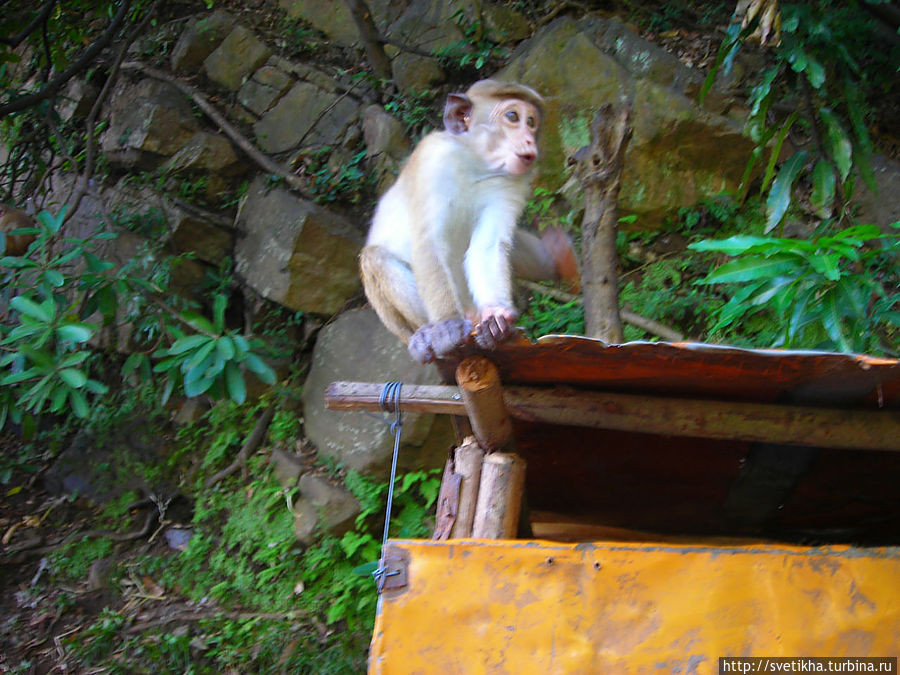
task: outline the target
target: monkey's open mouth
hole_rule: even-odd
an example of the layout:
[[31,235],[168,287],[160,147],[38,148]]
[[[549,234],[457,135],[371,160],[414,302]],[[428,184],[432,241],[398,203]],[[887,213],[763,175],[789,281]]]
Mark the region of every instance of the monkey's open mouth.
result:
[[530,165],[534,162],[536,158],[536,154],[532,153],[528,153],[524,154],[517,154],[518,157],[526,167],[530,167]]

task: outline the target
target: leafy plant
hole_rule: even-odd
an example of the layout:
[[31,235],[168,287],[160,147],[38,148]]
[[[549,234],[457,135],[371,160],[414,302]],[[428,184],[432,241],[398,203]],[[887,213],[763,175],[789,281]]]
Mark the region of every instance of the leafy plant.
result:
[[315,196],[315,200],[319,203],[329,203],[341,200],[356,204],[361,201],[364,195],[370,192],[373,186],[373,175],[366,171],[363,163],[366,156],[366,150],[360,150],[351,156],[349,161],[341,164],[337,170],[330,167],[326,160],[331,152],[331,148],[326,147],[315,153],[311,160],[311,164],[315,167],[310,173],[311,179],[310,189]]
[[[871,68],[863,68],[863,62],[886,58],[866,44],[863,35],[874,34],[871,23],[855,3],[836,3],[828,0],[813,3],[781,5],[780,40],[774,52],[774,65],[765,71],[749,96],[750,114],[744,131],[756,144],[742,181],[740,201],[746,196],[756,167],[768,149],[769,155],[761,180],[761,191],[767,194],[765,234],[780,224],[792,203],[794,186],[803,178],[811,184],[809,207],[816,216],[825,220],[840,210],[852,191],[853,172],[857,170],[872,190],[876,188],[868,160],[873,147],[866,126],[866,110],[863,92],[873,85]],[[707,93],[720,69],[725,73],[730,69],[744,39],[757,28],[753,21],[742,32],[740,23],[735,22],[729,27],[716,61],[703,86],[701,96]],[[803,129],[812,139],[812,151],[797,150],[776,169],[788,134],[797,129]],[[785,97],[785,89],[799,100],[801,108],[773,123],[774,103]]]
[[487,36],[484,25],[480,19],[468,20],[462,8],[453,13],[452,17],[463,33],[464,37],[460,40],[436,51],[435,56],[445,67],[460,69],[472,68],[478,73],[494,59],[502,59],[508,56],[507,50],[502,48]]
[[[242,371],[243,367],[253,372],[265,383],[274,384],[276,380],[275,372],[262,359],[258,353],[266,346],[260,339],[248,339],[234,330],[226,330],[224,321],[227,298],[224,294],[217,294],[214,299],[212,322],[197,313],[183,313],[181,317],[196,333],[186,335],[177,328],[171,328],[177,339],[169,348],[157,350],[153,355],[161,359],[153,368],[154,372],[165,373],[167,377],[162,400],[167,400],[178,381],[182,381],[185,394],[190,397],[209,392],[218,399],[226,392],[238,405],[246,400],[246,387]],[[126,374],[140,363],[141,355],[135,355],[127,361],[123,370]]]
[[583,305],[576,299],[566,302],[561,302],[547,295],[536,293],[530,303],[528,309],[523,315],[519,323],[529,337],[533,340],[541,336],[551,334],[568,334],[583,335],[585,330]]
[[782,238],[739,235],[721,241],[705,240],[689,245],[693,250],[721,252],[736,259],[719,266],[698,284],[738,284],[742,285],[719,312],[713,331],[734,325],[746,315],[767,310],[784,319],[776,346],[837,349],[846,352],[885,351],[879,337],[894,335],[894,346],[886,346],[889,351],[896,351],[896,338],[900,323],[896,290],[900,283],[895,262],[900,250],[898,235],[886,236],[874,225],[857,225],[828,236],[819,236],[810,241]]

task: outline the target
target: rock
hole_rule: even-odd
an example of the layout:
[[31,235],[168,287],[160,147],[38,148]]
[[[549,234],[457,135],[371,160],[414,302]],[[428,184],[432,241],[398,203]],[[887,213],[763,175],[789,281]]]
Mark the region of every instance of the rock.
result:
[[168,84],[145,78],[135,85],[127,85],[117,89],[112,97],[109,126],[102,139],[102,152],[111,163],[129,168],[151,169],[159,166],[166,157],[173,155],[187,143],[199,129],[198,123],[186,98],[176,89]]
[[370,105],[363,112],[363,135],[369,161],[378,179],[378,193],[382,194],[395,180],[402,163],[411,151],[411,145],[401,122],[377,105]]
[[874,155],[869,159],[878,191],[874,195],[859,176],[856,180],[856,191],[853,199],[859,206],[858,218],[860,222],[879,225],[886,233],[892,231],[888,226],[900,220],[900,162],[882,155]]
[[67,84],[62,94],[59,96],[57,110],[60,117],[63,121],[70,122],[86,118],[95,102],[99,92],[97,87],[81,79],[73,78]]
[[164,168],[171,173],[190,172],[216,173],[226,176],[232,176],[246,169],[245,164],[240,160],[231,143],[224,137],[216,134],[200,131],[190,138],[183,147],[178,150],[166,164]]
[[347,7],[345,2],[322,2],[322,0],[278,0],[278,6],[285,11],[289,19],[299,19],[306,22],[326,35],[331,41],[336,42],[342,46],[353,46],[359,41],[359,34],[350,11]]
[[485,3],[482,7],[482,16],[490,39],[500,43],[518,42],[529,37],[532,31],[530,23],[525,16],[507,5]]
[[360,507],[353,494],[341,486],[330,483],[323,475],[306,473],[299,479],[300,497],[294,504],[294,531],[298,540],[308,545],[315,541],[317,531],[323,530],[336,535],[341,535],[353,526],[355,517],[360,513]]
[[179,72],[195,72],[200,68],[204,61],[233,29],[235,22],[234,17],[226,11],[219,9],[209,15],[191,21],[180,36],[172,52],[170,59],[172,70]]
[[[620,210],[638,215],[641,227],[659,225],[664,215],[727,189],[734,190],[740,181],[753,144],[742,135],[742,124],[697,105],[687,93],[696,90],[702,76],[656,46],[638,37],[620,22],[595,18],[581,22],[562,17],[541,30],[497,77],[527,83],[547,97],[538,181],[544,188],[559,189],[564,180],[561,169],[567,157],[589,141],[588,127],[595,110],[604,103],[632,100],[634,133],[626,154],[620,198]],[[560,68],[559,63],[578,63],[579,68]]]
[[351,98],[328,93],[307,82],[297,82],[253,128],[260,147],[266,152],[277,153],[286,151],[299,146],[332,145],[339,142],[350,125],[357,121],[359,105]]
[[474,0],[456,0],[449,2],[442,0],[417,0],[409,3],[402,15],[388,27],[387,35],[402,44],[408,44],[433,53],[455,45],[464,39],[464,33],[457,22],[456,13],[462,9],[464,22],[473,20],[476,15]]
[[310,469],[310,464],[297,455],[285,451],[278,448],[273,448],[270,455],[270,463],[273,469],[276,479],[283,488],[288,489],[297,486],[298,482],[302,474]]
[[[394,440],[389,424],[359,412],[338,412],[324,409],[324,396],[327,386],[334,381],[389,382],[398,381],[414,384],[434,384],[440,382],[436,371],[413,361],[402,343],[385,329],[373,311],[367,308],[344,312],[320,331],[316,344],[311,368],[303,389],[305,433],[321,454],[348,468],[380,478],[388,476]],[[449,417],[426,414],[404,414],[399,464],[405,469],[442,466],[454,439]]]
[[422,92],[435,86],[444,80],[444,73],[436,59],[408,53],[402,53],[393,59],[391,66],[394,80],[398,87],[405,92]]
[[210,79],[231,91],[237,91],[248,77],[258,68],[263,65],[272,53],[267,46],[257,38],[253,32],[237,24],[222,42],[204,61],[204,67]]
[[272,58],[268,63],[256,71],[251,78],[241,88],[238,94],[238,101],[257,116],[261,116],[292,87],[293,80],[289,73],[271,64]]
[[252,184],[238,214],[237,223],[241,235],[235,248],[236,272],[255,290],[263,296],[294,310],[333,315],[360,287],[357,258],[362,242],[361,236],[349,223],[309,201],[301,199],[283,189],[266,190],[264,177],[259,177]]
[[115,559],[106,557],[96,560],[92,562],[88,570],[87,585],[88,591],[97,591],[108,587],[113,573],[116,567],[116,563]]

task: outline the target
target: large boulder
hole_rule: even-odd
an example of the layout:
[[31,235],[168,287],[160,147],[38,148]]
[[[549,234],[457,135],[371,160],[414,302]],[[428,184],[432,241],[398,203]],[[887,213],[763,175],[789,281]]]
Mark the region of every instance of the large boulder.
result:
[[232,30],[235,24],[235,20],[233,16],[224,10],[218,9],[210,15],[200,17],[190,21],[173,48],[170,58],[172,69],[177,72],[193,73],[201,67],[204,61],[216,48]]
[[144,79],[136,84],[117,87],[110,103],[109,125],[102,138],[101,147],[105,157],[113,164],[131,168],[151,169],[156,167],[167,157],[173,155],[185,145],[200,128],[187,99],[172,85],[150,79]]
[[329,92],[307,82],[298,82],[253,126],[258,144],[265,152],[279,153],[300,146],[332,145],[341,142],[349,126],[358,120],[359,106],[354,99]]
[[[343,313],[320,331],[313,356],[311,369],[303,390],[305,433],[321,454],[348,468],[381,478],[388,476],[394,441],[389,424],[362,412],[338,412],[326,409],[324,405],[325,390],[332,381],[386,382],[397,381],[413,384],[435,384],[440,382],[435,370],[412,361],[402,343],[384,328],[373,310],[366,308]],[[455,438],[447,416],[424,414],[404,414],[399,462],[402,469],[441,467]],[[390,422],[395,416],[387,414],[384,419]]]
[[265,177],[259,177],[252,184],[238,214],[237,227],[240,234],[235,249],[236,272],[253,288],[263,296],[291,309],[320,314],[334,314],[360,287],[357,258],[362,242],[359,232],[340,217],[283,189],[267,190]]
[[272,51],[250,30],[240,25],[236,25],[228,35],[214,51],[204,61],[204,67],[210,79],[227,89],[233,91],[237,91],[256,69],[263,65],[268,59]]
[[[739,107],[733,106],[729,117],[720,113],[728,109],[721,96],[711,98],[710,108],[700,107],[694,99],[702,83],[702,75],[681,63],[675,57],[635,34],[619,21],[594,18],[579,22],[564,17],[551,23],[521,47],[518,54],[497,78],[519,81],[538,89],[547,99],[538,182],[552,189],[559,189],[565,181],[563,168],[566,159],[589,141],[589,125],[595,110],[603,104],[632,101],[634,133],[627,150],[619,204],[623,212],[638,214],[641,226],[658,225],[663,215],[720,192],[737,188],[753,145],[743,135]],[[564,67],[560,64],[578,64],[578,68]]]

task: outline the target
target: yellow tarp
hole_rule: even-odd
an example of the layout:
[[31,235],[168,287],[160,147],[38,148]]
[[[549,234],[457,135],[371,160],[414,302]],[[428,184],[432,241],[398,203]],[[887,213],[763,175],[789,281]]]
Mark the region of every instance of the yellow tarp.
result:
[[442,542],[400,540],[391,543],[410,554],[407,588],[382,593],[370,655],[370,673],[412,675],[416,673],[604,674],[627,673],[718,673],[719,656],[898,656],[900,645],[900,549],[812,548],[761,545],[725,547],[610,543],[568,545],[551,542],[462,540]]

